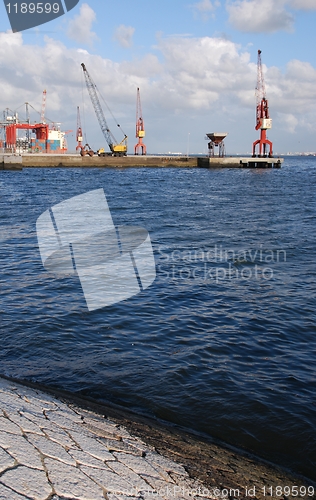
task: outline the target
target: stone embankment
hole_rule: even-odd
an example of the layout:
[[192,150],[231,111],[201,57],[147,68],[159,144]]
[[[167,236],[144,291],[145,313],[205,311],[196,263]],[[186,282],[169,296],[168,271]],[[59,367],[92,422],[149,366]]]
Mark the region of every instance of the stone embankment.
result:
[[[200,439],[175,427],[169,427],[158,422],[134,415],[118,408],[101,406],[92,402],[84,402],[61,393],[56,396],[38,389],[34,384],[22,385],[13,380],[0,378],[0,499],[15,500],[157,500],[186,500],[249,498],[264,499],[263,488],[280,486],[307,485],[304,480],[291,477],[283,471],[232,450]],[[296,498],[312,498],[308,496],[295,495]]]

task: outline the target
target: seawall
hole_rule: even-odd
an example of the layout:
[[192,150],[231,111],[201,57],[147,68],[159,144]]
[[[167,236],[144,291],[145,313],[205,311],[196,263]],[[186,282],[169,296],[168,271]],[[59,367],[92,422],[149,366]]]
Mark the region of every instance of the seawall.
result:
[[114,157],[110,156],[100,157],[96,155],[92,157],[88,156],[81,157],[79,154],[65,154],[61,155],[53,154],[26,154],[22,155],[3,155],[0,159],[0,169],[21,170],[23,167],[28,168],[90,168],[129,168],[144,167],[161,168],[165,167],[194,168],[280,168],[283,162],[283,158],[264,158],[236,157],[214,158],[191,156],[138,156]]
[[22,158],[23,167],[66,167],[101,168],[110,167],[114,168],[119,167],[123,168],[138,167],[197,167],[197,158],[184,156],[174,157],[170,156],[138,156],[116,157],[109,156],[99,157],[96,155],[92,157],[88,156],[81,157],[80,155],[24,155]]
[[303,500],[315,498],[315,483],[308,479],[291,473],[268,462],[259,459],[246,452],[202,436],[172,424],[136,414],[125,408],[93,401],[62,391],[26,381],[20,381],[0,376],[0,404],[4,414],[1,418],[1,467],[0,498],[21,499],[39,498],[49,500],[75,498],[79,500],[125,499],[166,500],[230,500],[264,500],[278,498],[299,499]]

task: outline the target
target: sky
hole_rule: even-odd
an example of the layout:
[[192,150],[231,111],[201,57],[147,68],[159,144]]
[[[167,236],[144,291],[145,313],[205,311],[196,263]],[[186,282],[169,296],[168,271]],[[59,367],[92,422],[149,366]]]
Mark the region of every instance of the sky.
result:
[[[12,34],[4,3],[0,2],[0,113],[7,108],[18,112],[21,119],[25,117],[25,101],[40,112],[43,90],[47,90],[46,117],[53,122],[61,122],[61,130],[70,131],[67,135],[69,150],[74,150],[76,145],[77,109],[79,105],[84,138],[94,150],[107,146],[98,123],[85,86],[81,63],[84,62],[103,99],[102,104],[109,127],[119,143],[123,137],[112,118],[112,113],[128,137],[128,152],[134,154],[136,111],[136,93],[139,86],[146,135],[145,142],[149,154],[164,153],[207,154],[206,132],[228,132],[225,142],[227,154],[250,154],[253,141],[259,138],[259,132],[255,130],[255,90],[257,79],[257,52],[261,52],[266,90],[273,126],[267,136],[273,143],[274,154],[316,152],[316,59],[315,50],[316,0],[145,0],[118,0],[110,2],[103,0],[81,0],[78,5],[62,17],[33,29]],[[32,121],[39,121],[39,114],[30,107]]]

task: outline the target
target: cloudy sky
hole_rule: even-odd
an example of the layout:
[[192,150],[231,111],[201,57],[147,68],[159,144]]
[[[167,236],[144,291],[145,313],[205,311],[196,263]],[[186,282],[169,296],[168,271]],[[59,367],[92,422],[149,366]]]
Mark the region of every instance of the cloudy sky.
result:
[[[81,0],[76,7],[67,14],[38,28],[12,34],[3,1],[0,6],[0,112],[6,108],[19,111],[21,119],[25,116],[25,101],[40,111],[43,89],[47,90],[47,116],[50,120],[62,122],[62,130],[74,130],[67,135],[70,149],[75,147],[77,105],[80,106],[82,123],[86,139],[94,149],[106,146],[86,90],[80,63],[84,62],[107,104],[129,139],[129,152],[133,153],[135,138],[136,88],[140,89],[148,153],[204,153],[207,149],[206,132],[227,132],[226,149],[229,154],[250,152],[252,143],[260,135],[255,130],[255,92],[257,69],[257,50],[261,50],[267,94],[273,125],[268,138],[273,141],[275,153],[316,151],[316,61],[315,50],[316,0],[151,0],[118,0],[111,2],[104,0]],[[105,105],[104,110],[110,127],[118,141],[122,138]],[[31,111],[34,121],[38,120],[37,112]]]

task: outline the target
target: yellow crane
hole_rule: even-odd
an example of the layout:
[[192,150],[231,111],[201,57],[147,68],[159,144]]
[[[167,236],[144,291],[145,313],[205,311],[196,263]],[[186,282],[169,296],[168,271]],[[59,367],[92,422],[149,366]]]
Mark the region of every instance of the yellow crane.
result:
[[[108,145],[112,156],[127,156],[127,137],[122,130],[124,137],[121,142],[117,142],[115,138],[109,128],[107,124],[103,110],[99,100],[97,88],[86,68],[85,64],[83,62],[81,65],[83,69],[86,84],[89,95],[92,103],[100,126]],[[104,156],[109,154],[105,152],[104,147],[98,150],[99,156]],[[120,127],[120,126],[117,122],[117,126]]]

